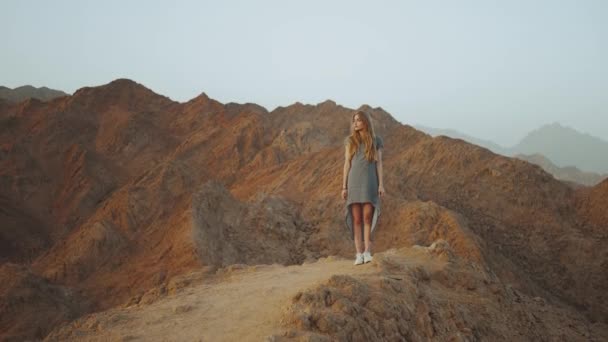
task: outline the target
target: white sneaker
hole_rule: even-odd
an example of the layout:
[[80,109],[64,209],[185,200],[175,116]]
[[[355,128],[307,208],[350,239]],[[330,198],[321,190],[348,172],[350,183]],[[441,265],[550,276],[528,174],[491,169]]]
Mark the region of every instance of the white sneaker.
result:
[[362,255],[362,253],[358,253],[356,254],[356,258],[354,264],[355,265],[359,265],[364,263],[363,253]]
[[371,252],[367,251],[363,253],[363,259],[364,263],[368,263],[372,261],[373,259],[373,258],[370,253]]

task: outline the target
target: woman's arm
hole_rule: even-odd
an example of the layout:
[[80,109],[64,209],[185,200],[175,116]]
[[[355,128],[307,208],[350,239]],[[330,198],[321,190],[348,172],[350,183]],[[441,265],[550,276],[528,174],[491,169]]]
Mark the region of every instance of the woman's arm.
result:
[[378,156],[377,155],[378,159],[376,164],[378,177],[379,186],[378,191],[380,196],[383,196],[385,191],[384,189],[383,182],[383,171],[382,154],[383,150],[379,149],[377,152]]
[[350,156],[348,152],[348,147],[346,147],[345,152],[345,160],[343,170],[343,176],[342,195],[343,199],[346,199],[347,191],[348,180],[348,176],[350,169],[351,165]]

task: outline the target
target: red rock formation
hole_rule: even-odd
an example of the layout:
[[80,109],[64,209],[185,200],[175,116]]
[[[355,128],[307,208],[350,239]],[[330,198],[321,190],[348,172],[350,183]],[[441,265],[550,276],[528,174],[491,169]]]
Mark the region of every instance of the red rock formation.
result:
[[[31,100],[3,108],[0,117],[0,216],[2,253],[1,260],[30,263],[33,271],[54,284],[80,290],[91,301],[91,310],[105,309],[141,298],[149,289],[161,288],[174,278],[201,267],[220,267],[235,263],[275,263],[292,264],[329,255],[352,256],[353,247],[344,226],[343,203],[339,198],[343,157],[343,139],[348,133],[352,110],[328,101],[315,105],[296,104],[269,112],[254,104],[222,104],[203,95],[185,103],[176,103],[130,80],[118,80],[104,86],[79,89],[74,95],[45,102]],[[500,282],[530,296],[542,296],[556,305],[571,305],[595,320],[606,320],[607,267],[605,199],[606,181],[590,190],[574,190],[528,162],[496,155],[485,149],[448,137],[433,138],[397,121],[380,108],[362,107],[374,117],[376,130],[385,139],[384,172],[387,192],[373,250],[379,251],[418,244],[427,245],[441,238],[449,243],[454,254],[495,274]]]

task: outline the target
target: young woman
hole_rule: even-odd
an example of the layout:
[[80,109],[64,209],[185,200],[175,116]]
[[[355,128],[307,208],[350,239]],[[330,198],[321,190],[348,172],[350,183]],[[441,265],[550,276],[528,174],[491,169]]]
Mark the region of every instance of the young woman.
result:
[[[346,225],[355,241],[356,255],[354,264],[358,265],[372,261],[371,250],[371,243],[380,212],[380,204],[379,197],[384,197],[384,192],[382,172],[382,156],[383,142],[380,137],[375,136],[372,123],[368,115],[362,111],[356,111],[352,117],[351,134],[345,140],[345,160],[343,174],[342,198],[346,201]],[[364,242],[364,251],[361,244],[362,234]]]

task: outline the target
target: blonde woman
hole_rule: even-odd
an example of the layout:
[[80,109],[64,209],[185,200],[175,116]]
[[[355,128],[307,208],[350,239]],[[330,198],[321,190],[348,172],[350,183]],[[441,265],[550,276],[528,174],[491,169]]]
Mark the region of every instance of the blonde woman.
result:
[[[359,110],[353,114],[352,119],[351,133],[345,140],[345,160],[343,174],[342,198],[346,201],[346,225],[354,239],[356,251],[355,266],[372,261],[371,250],[371,245],[378,218],[380,214],[380,203],[379,198],[384,196],[384,190],[382,172],[382,160],[383,140],[375,135],[371,120],[365,112]],[[364,246],[360,243],[363,235]]]

